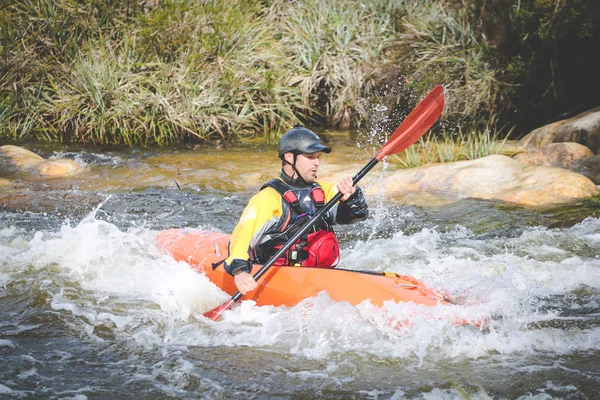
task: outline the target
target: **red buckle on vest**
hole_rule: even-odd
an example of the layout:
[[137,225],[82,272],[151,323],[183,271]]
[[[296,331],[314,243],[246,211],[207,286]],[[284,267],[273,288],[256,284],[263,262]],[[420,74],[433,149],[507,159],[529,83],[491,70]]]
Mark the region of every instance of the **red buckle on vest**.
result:
[[295,194],[290,190],[287,190],[283,195],[284,200],[293,206],[295,206],[299,204],[298,200]]
[[325,201],[325,195],[323,189],[320,187],[314,187],[311,192],[311,196],[316,205],[319,206],[323,205]]

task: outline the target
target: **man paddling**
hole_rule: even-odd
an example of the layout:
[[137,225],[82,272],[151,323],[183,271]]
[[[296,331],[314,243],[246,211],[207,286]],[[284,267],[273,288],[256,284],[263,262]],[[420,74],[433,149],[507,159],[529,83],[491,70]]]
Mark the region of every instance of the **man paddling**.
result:
[[368,215],[368,209],[362,190],[357,186],[353,186],[353,179],[349,177],[343,179],[336,185],[316,181],[321,153],[331,153],[331,148],[322,144],[319,137],[313,132],[297,124],[280,139],[278,155],[282,162],[281,176],[266,183],[257,194],[251,198],[232,233],[229,245],[229,256],[225,261],[225,270],[234,277],[235,285],[241,294],[245,294],[257,288],[257,283],[250,273],[252,264],[264,264],[328,201],[339,191],[343,195],[340,202],[329,211],[290,247],[273,265],[304,266],[334,268],[339,261],[339,246],[332,224],[349,224],[364,220]]

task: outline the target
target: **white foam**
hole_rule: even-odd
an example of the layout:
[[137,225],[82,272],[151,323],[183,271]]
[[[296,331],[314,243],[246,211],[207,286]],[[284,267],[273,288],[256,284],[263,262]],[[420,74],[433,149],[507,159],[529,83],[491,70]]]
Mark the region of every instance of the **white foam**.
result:
[[[557,231],[545,228],[533,228],[514,238],[482,239],[460,225],[448,232],[425,229],[410,236],[400,232],[389,238],[359,242],[344,255],[344,266],[358,269],[385,270],[413,276],[462,300],[464,305],[449,307],[427,307],[404,303],[389,303],[377,309],[367,302],[355,307],[345,302],[333,302],[325,292],[292,307],[257,307],[253,301],[245,301],[223,314],[219,322],[210,321],[201,315],[230,298],[203,276],[160,252],[153,244],[156,232],[137,226],[123,231],[112,224],[95,218],[94,213],[75,225],[65,224],[56,232],[38,232],[30,238],[15,239],[15,230],[4,228],[4,237],[16,242],[9,254],[2,254],[10,268],[3,271],[0,282],[6,282],[26,269],[40,270],[39,287],[49,293],[51,308],[70,318],[71,324],[87,336],[95,336],[97,328],[104,327],[133,346],[250,346],[313,359],[327,359],[334,354],[345,353],[414,361],[421,365],[430,361],[480,358],[490,354],[529,354],[539,351],[565,354],[591,350],[600,340],[600,329],[558,329],[540,322],[562,321],[558,311],[542,307],[547,297],[567,295],[583,285],[600,289],[600,259],[576,255],[573,249],[598,246],[599,219],[589,219],[567,230]],[[452,324],[453,319],[477,319],[491,317],[488,332]],[[409,316],[410,324],[402,324]]]
[[7,386],[0,383],[0,394],[13,395],[11,394],[17,393],[11,389]]

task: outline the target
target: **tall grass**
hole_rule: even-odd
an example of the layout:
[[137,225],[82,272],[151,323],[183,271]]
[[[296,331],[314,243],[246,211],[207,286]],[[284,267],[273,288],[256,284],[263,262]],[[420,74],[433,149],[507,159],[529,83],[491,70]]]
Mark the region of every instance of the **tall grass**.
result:
[[442,163],[476,159],[498,153],[508,137],[500,138],[500,131],[483,130],[485,131],[469,132],[458,131],[458,133],[452,133],[446,130],[441,134],[429,133],[412,146],[399,155],[394,155],[393,159],[397,165],[403,168],[411,168],[426,164],[435,163]]
[[509,100],[502,97],[504,84],[498,77],[498,71],[492,62],[493,56],[490,43],[479,25],[472,9],[476,2],[461,1],[460,7],[453,7],[451,2],[419,0],[421,1],[407,1],[404,13],[398,22],[398,35],[390,49],[390,65],[384,69],[387,73],[380,81],[384,90],[379,91],[379,96],[373,96],[371,101],[378,101],[386,105],[390,112],[390,128],[397,125],[412,109],[423,95],[435,85],[443,84],[447,90],[446,105],[443,118],[444,124],[437,127],[438,132],[451,127],[465,126],[474,131],[495,129],[497,122],[495,118],[498,105]]
[[383,104],[388,108],[387,122],[392,129],[434,85],[443,84],[447,89],[447,107],[438,130],[459,128],[469,133],[496,129],[498,109],[510,109],[509,86],[502,81],[503,72],[493,43],[484,32],[485,14],[480,0],[303,0],[170,0],[146,2],[131,0],[119,2],[64,0],[16,0],[0,5],[0,138],[73,141],[83,143],[163,144],[188,141],[228,140],[258,136],[272,142],[295,122],[339,128],[360,127],[369,117],[367,104]]
[[[134,22],[114,26],[91,33],[98,25],[90,24],[83,34],[72,40],[77,50],[65,49],[43,56],[38,44],[25,41],[20,49],[15,45],[16,37],[10,41],[18,54],[39,54],[33,62],[36,76],[21,74],[17,58],[2,64],[3,75],[12,75],[0,88],[6,96],[0,107],[1,136],[16,138],[33,137],[40,139],[74,141],[85,143],[168,144],[178,141],[249,136],[261,132],[268,137],[304,117],[309,109],[295,89],[284,83],[283,72],[277,59],[279,44],[262,18],[257,17],[257,3],[241,1],[230,2],[208,2],[198,5],[181,1],[164,2],[162,6],[148,9]],[[72,2],[41,0],[35,3],[16,3],[10,10],[9,23],[24,16],[34,21],[40,14],[39,8],[55,10],[40,17],[45,20],[43,40],[52,50],[61,42],[62,22],[71,12]],[[43,102],[23,93],[34,81],[42,88]],[[29,118],[40,113],[45,118]]]
[[404,2],[374,2],[318,0],[309,0],[297,3],[291,8],[289,2],[279,0],[272,6],[273,12],[270,19],[281,26],[281,45],[288,61],[289,78],[288,82],[299,89],[305,105],[314,107],[321,111],[327,123],[334,126],[346,128],[356,123],[356,108],[361,98],[374,89],[379,65],[387,58],[385,52],[395,39],[394,19],[398,10],[404,9]]

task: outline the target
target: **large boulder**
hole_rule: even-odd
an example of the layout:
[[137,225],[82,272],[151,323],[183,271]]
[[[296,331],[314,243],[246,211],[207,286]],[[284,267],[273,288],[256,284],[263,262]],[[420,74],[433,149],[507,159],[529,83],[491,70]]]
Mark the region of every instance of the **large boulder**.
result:
[[525,147],[530,148],[541,148],[551,143],[568,142],[575,142],[586,146],[595,154],[600,154],[600,106],[574,117],[543,126],[534,130],[521,139],[519,143]]
[[572,171],[579,173],[589,178],[597,184],[600,184],[600,155],[596,155],[591,157],[574,160],[570,163],[568,168]]
[[50,160],[45,159],[34,153],[21,147],[10,145],[0,146],[0,175],[19,173],[36,174],[40,176],[59,176],[70,175],[80,170],[80,166],[75,161],[66,159]]
[[522,206],[534,207],[539,206],[543,207],[576,202],[599,194],[599,189],[591,180],[584,176],[561,168],[524,165],[507,156],[493,155],[479,159],[450,163],[425,165],[417,168],[396,171],[387,176],[383,185],[387,194],[397,198],[400,202],[421,205],[442,204],[456,201],[467,198],[502,201]]
[[566,143],[553,143],[532,151],[515,155],[513,158],[518,161],[524,164],[530,165],[547,166],[551,166],[569,169],[569,167],[572,163],[575,160],[593,157],[594,153],[587,147],[577,143],[570,142]]
[[586,176],[596,183],[598,183],[600,178],[600,163],[599,165],[600,156],[595,156],[591,150],[585,146],[577,143],[567,142],[563,143],[553,143],[532,151],[515,155],[513,158],[521,163],[529,165],[550,166],[568,169]]

